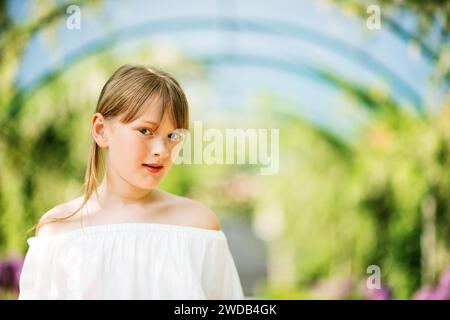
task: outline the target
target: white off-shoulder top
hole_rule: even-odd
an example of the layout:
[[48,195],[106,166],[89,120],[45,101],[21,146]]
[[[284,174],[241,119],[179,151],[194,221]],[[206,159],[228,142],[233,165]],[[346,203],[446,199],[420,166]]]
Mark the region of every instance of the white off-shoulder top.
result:
[[223,230],[214,230],[175,225],[146,223],[117,223],[91,226],[60,234],[32,237],[27,240],[29,246],[20,277],[20,288],[19,299],[244,299],[240,279]]

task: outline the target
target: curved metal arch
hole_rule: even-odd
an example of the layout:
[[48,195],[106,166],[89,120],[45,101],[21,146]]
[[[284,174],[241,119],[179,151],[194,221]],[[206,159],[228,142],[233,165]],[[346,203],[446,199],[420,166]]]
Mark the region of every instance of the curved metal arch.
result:
[[[207,18],[199,18],[195,19],[189,18],[170,18],[145,23],[130,27],[124,30],[111,33],[102,42],[93,41],[83,46],[66,56],[64,60],[69,61],[58,69],[44,74],[23,89],[18,91],[7,111],[8,118],[12,118],[20,112],[20,101],[26,96],[37,90],[44,85],[53,79],[58,77],[71,65],[89,56],[112,47],[119,41],[137,38],[151,34],[158,33],[182,31],[204,30],[210,27],[214,27],[225,30],[242,31],[243,25],[249,31],[266,34],[270,33],[303,39],[294,32],[299,32],[309,36],[310,40],[314,39],[317,43],[326,44],[330,47],[342,53],[346,50],[354,50],[358,51],[359,49],[350,47],[315,31],[306,29],[282,22],[276,22],[277,29],[268,28],[256,22],[239,20],[238,24],[234,19],[224,18],[215,19]],[[364,65],[370,69],[380,68],[385,75],[389,74],[388,78],[394,78],[409,94],[413,95],[414,105],[419,112],[421,112],[420,105],[421,98],[412,89],[385,66],[362,51],[360,56],[368,58]],[[318,77],[323,80],[325,77]]]
[[327,35],[321,32],[310,28],[287,22],[276,20],[236,19],[225,17],[220,17],[214,18],[198,16],[198,17],[165,18],[132,26],[118,33],[118,36],[135,36],[141,33],[145,35],[156,33],[184,31],[214,29],[238,32],[245,31],[247,32],[281,36],[309,42],[333,52],[337,53],[342,57],[353,63],[357,62],[359,66],[366,69],[375,74],[379,74],[391,80],[391,84],[395,84],[407,99],[411,100],[418,109],[422,102],[421,96],[403,79],[383,63],[358,47],[348,44]]

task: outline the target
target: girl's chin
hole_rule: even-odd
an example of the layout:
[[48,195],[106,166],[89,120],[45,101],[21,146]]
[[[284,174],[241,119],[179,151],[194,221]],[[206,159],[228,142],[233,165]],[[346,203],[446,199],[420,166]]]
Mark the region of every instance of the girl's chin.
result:
[[155,177],[146,177],[146,178],[141,181],[140,180],[139,186],[140,188],[145,189],[151,189],[155,188],[159,185],[160,181],[160,179],[155,179]]

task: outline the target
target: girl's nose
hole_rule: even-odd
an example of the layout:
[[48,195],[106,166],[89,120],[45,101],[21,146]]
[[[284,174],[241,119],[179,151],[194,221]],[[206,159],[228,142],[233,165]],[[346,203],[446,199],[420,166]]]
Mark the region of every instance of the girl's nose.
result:
[[150,144],[150,150],[153,156],[154,154],[154,156],[158,155],[162,157],[165,157],[167,153],[168,152],[163,138],[158,136],[153,139],[152,140]]

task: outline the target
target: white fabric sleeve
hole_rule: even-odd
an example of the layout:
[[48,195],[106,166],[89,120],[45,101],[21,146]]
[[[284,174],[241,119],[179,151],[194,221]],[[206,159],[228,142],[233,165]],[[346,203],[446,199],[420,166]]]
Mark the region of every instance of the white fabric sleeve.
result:
[[[46,285],[50,282],[45,281],[45,278],[49,279],[51,270],[46,265],[52,258],[49,250],[47,250],[41,246],[32,244],[29,248],[26,254],[20,277],[20,284],[19,286],[20,290],[18,299],[21,300],[45,299],[49,297],[50,288]],[[47,270],[49,274],[39,274],[41,270]]]
[[203,277],[202,279],[207,299],[227,299],[231,300],[240,299],[244,299],[243,291],[239,275],[226,238],[219,241],[214,241],[210,242],[206,252]]

